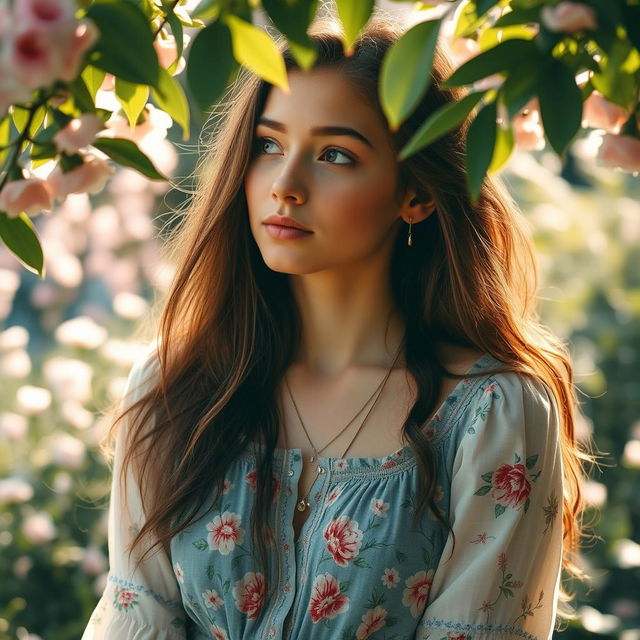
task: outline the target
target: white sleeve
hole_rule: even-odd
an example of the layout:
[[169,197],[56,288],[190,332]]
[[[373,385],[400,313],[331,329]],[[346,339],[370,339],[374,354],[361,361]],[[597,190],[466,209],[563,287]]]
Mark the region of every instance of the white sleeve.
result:
[[464,425],[453,463],[450,499],[450,520],[455,537],[455,547],[450,533],[435,573],[424,613],[414,640],[548,640],[553,636],[562,557],[562,508],[563,482],[558,414],[553,396],[542,383],[519,374],[496,374],[480,387],[473,402],[474,425]]
[[[120,471],[125,450],[128,423],[125,417],[117,432],[110,499],[108,526],[109,571],[107,584],[82,636],[82,640],[184,640],[186,636],[185,626],[186,614],[183,608],[177,579],[168,556],[164,551],[157,548],[134,570],[137,560],[150,544],[146,543],[134,550],[129,558],[127,546],[144,522],[144,514],[139,488],[129,468],[124,486],[120,480]],[[143,384],[150,372],[148,352],[133,367],[129,375],[121,406],[129,406],[143,395]]]

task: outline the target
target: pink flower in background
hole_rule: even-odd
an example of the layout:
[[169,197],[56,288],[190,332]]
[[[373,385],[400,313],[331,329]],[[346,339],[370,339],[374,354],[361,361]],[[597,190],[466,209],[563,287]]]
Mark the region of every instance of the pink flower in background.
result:
[[513,128],[515,143],[521,148],[525,150],[539,150],[545,147],[544,132],[541,122],[539,107],[537,99],[534,99],[527,104],[519,114],[514,117],[513,122]]
[[[169,36],[165,38],[159,37],[155,39],[153,44],[157,54],[160,66],[167,69],[174,63],[178,56],[177,45],[174,36]],[[173,72],[173,76],[179,74],[185,68],[185,59],[182,56],[176,68]],[[183,48],[187,47],[190,38],[186,33],[183,37]]]
[[628,116],[628,112],[620,106],[607,100],[599,93],[594,91],[583,104],[582,126],[586,127],[603,129],[608,132],[614,133],[618,133]]
[[95,43],[99,36],[99,32],[93,23],[82,19],[67,43],[67,48],[63,50],[59,78],[67,82],[71,82],[77,76],[82,58],[85,52]]
[[24,212],[29,216],[35,215],[43,211],[50,211],[53,205],[53,192],[50,185],[44,180],[34,177],[30,177],[23,180],[10,181],[5,185],[0,193],[0,211],[3,211],[11,217],[15,217]]
[[71,0],[19,0],[15,6],[16,23],[37,26],[56,34],[65,35],[74,27],[76,21],[74,16],[76,8],[75,3]]
[[7,478],[0,481],[0,503],[23,503],[29,501],[33,497],[34,493],[33,487],[27,482],[19,478]]
[[84,156],[84,163],[65,174],[59,165],[54,168],[48,179],[56,198],[61,200],[71,193],[80,193],[87,192],[93,194],[99,193],[104,187],[110,176],[115,173],[115,169],[108,164],[106,160],[90,154]]
[[623,135],[605,134],[598,152],[597,162],[600,166],[618,168],[628,172],[636,172],[640,171],[640,139],[627,135]]
[[105,128],[103,120],[94,114],[86,113],[78,117],[73,119],[62,129],[54,135],[53,141],[58,150],[69,154],[73,154],[81,148],[91,144],[95,139],[98,132]]
[[597,28],[596,12],[590,7],[582,3],[565,1],[553,6],[544,6],[541,12],[541,22],[549,31],[571,33],[582,30],[593,30]]
[[[25,90],[31,90],[43,86],[49,86],[57,79],[72,81],[77,75],[83,55],[97,39],[99,34],[94,24],[87,20],[78,21],[75,17],[76,6],[74,0],[22,0],[14,4],[13,13],[5,8],[0,18],[4,25],[4,32],[0,38],[0,56],[4,61],[4,70],[2,84],[6,88],[0,94],[7,93],[7,86],[19,85]],[[27,97],[19,97],[19,101],[25,101]],[[9,104],[18,101],[14,99]]]
[[[9,106],[13,104],[28,101],[32,92],[10,72],[8,63],[0,58],[0,118],[2,118],[7,111]],[[3,17],[0,11],[0,22]],[[2,38],[2,34],[0,34],[0,41]]]
[[51,517],[48,513],[41,512],[33,514],[25,519],[22,526],[22,530],[24,535],[31,544],[37,545],[46,543],[52,540],[56,535],[56,530]]

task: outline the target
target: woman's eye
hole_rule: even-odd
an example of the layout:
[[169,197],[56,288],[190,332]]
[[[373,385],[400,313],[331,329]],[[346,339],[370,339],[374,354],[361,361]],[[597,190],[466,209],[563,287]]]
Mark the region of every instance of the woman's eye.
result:
[[278,147],[276,142],[269,138],[261,137],[257,139],[255,144],[257,152],[261,154],[271,155],[273,152],[269,150],[269,145],[273,145],[277,151]]
[[[331,148],[324,152],[323,156],[327,158],[330,163],[343,165],[350,164],[355,164],[355,160],[351,156],[340,150],[335,148]],[[342,156],[343,160],[335,161],[333,161],[337,159]],[[346,163],[344,160],[346,158]]]

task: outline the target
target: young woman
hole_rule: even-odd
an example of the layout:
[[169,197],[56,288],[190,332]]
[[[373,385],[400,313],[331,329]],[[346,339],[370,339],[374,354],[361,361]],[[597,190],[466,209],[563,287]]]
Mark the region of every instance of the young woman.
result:
[[430,111],[460,96],[438,85],[452,71],[442,51],[436,55],[432,88],[413,116],[392,135],[377,101],[378,74],[385,51],[400,35],[399,29],[381,19],[371,22],[349,58],[332,29],[318,24],[312,33],[320,54],[312,72],[299,71],[288,52],[289,94],[245,72],[231,91],[225,117],[201,170],[201,183],[173,245],[179,269],[164,306],[157,340],[131,372],[117,426],[110,514],[108,583],[83,638],[154,640],[186,638],[247,639],[546,639],[551,636],[562,591],[561,567],[575,573],[571,558],[580,544],[582,459],[572,426],[576,407],[567,350],[536,319],[536,273],[530,241],[508,196],[489,178],[476,205],[466,197],[464,166],[464,126],[399,164],[396,154]]

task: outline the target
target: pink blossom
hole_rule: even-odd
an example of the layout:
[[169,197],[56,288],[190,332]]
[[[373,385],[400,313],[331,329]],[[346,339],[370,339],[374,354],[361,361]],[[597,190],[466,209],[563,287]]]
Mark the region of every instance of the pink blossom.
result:
[[67,34],[72,29],[75,22],[74,14],[76,9],[75,4],[72,0],[19,0],[15,6],[16,24],[28,24],[41,27],[51,32],[63,35]]
[[541,21],[546,28],[554,32],[559,32],[572,33],[583,30],[593,30],[597,28],[596,12],[590,7],[580,2],[565,1],[553,6],[546,5],[541,12]]
[[515,143],[521,148],[527,150],[539,150],[545,147],[544,131],[540,121],[541,119],[539,110],[538,101],[535,99],[528,103],[518,115],[513,119],[513,128]]
[[620,106],[607,100],[600,93],[593,91],[584,103],[582,119],[582,126],[587,127],[603,129],[608,132],[614,133],[618,133],[628,116],[628,112]]
[[[167,69],[175,62],[178,57],[177,45],[174,36],[168,36],[165,38],[156,38],[153,44],[157,54],[159,63],[163,68]],[[183,57],[180,57],[178,64],[173,72],[173,76],[178,74],[185,68],[185,61]],[[183,45],[186,47],[190,39],[188,35],[184,33],[184,40]]]
[[93,194],[99,193],[104,187],[108,179],[116,171],[106,161],[91,154],[87,154],[84,158],[84,163],[68,172],[64,173],[59,165],[55,167],[49,176],[48,181],[52,187],[56,198],[61,200],[71,193],[81,193],[85,192]]
[[16,35],[10,43],[9,63],[13,71],[14,76],[28,89],[34,89],[38,87],[48,85],[56,78],[59,67],[59,51],[51,39],[41,28],[33,26]]
[[56,534],[56,530],[51,517],[49,514],[43,512],[36,513],[26,518],[22,526],[22,531],[26,538],[31,544],[38,545],[46,543],[52,540]]
[[103,120],[94,114],[86,113],[78,117],[73,119],[52,138],[58,150],[69,154],[73,154],[81,148],[90,144],[95,140],[96,134],[104,128],[104,124]]
[[61,68],[58,75],[59,78],[67,82],[73,81],[78,74],[83,55],[95,42],[99,36],[99,32],[93,23],[86,20],[81,20],[68,42],[67,46],[64,50],[61,62]]
[[[8,63],[0,58],[0,119],[5,115],[10,105],[28,101],[31,95],[31,90],[27,87],[15,76],[10,72]],[[2,15],[0,12],[0,22],[2,19]],[[0,34],[0,39],[3,37]]]
[[97,546],[90,546],[85,549],[83,557],[80,564],[82,570],[86,573],[92,575],[97,575],[102,573],[106,568],[107,562],[104,554]]
[[599,149],[597,162],[601,166],[618,168],[628,172],[636,172],[640,171],[640,139],[627,135],[623,135],[605,134]]
[[23,480],[18,478],[7,478],[0,481],[0,503],[21,503],[29,501],[33,497],[34,493],[33,487],[30,484]]
[[53,203],[53,193],[49,184],[44,180],[32,176],[26,179],[7,182],[0,193],[0,209],[6,213],[11,217],[16,217],[21,213],[25,213],[29,216],[35,215],[44,210],[51,210]]

